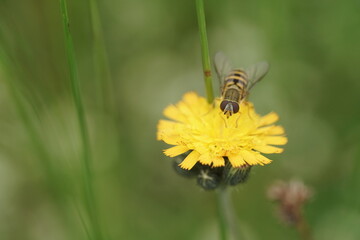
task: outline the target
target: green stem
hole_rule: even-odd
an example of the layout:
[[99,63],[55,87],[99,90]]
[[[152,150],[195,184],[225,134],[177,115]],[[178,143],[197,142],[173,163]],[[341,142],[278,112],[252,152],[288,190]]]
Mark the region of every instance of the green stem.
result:
[[204,5],[203,0],[196,0],[196,7],[200,34],[200,38],[202,57],[202,61],[204,77],[207,95],[207,99],[209,103],[212,103],[214,98],[213,91],[211,71],[211,66],[208,43],[206,29],[206,23],[205,18]]
[[[52,188],[55,187],[50,185],[53,184],[57,185],[55,170],[52,165],[50,157],[44,145],[28,110],[26,110],[26,106],[24,97],[21,93],[17,81],[13,75],[15,71],[12,67],[6,66],[10,61],[6,55],[5,52],[0,49],[0,69],[4,67],[4,74],[6,74],[4,78],[9,90],[10,95],[14,103],[19,116],[23,123],[24,127],[28,134],[30,141],[33,145],[35,150],[36,150],[43,167],[44,172],[47,173],[48,181],[50,186],[50,190],[52,191],[59,190],[56,188]],[[5,72],[5,68],[12,69]]]
[[[33,109],[33,111],[27,109],[26,102],[29,102],[29,99],[26,99],[22,93],[20,85],[16,76],[16,67],[14,67],[15,63],[11,61],[9,57],[0,46],[0,71],[3,68],[5,76],[4,79],[9,91],[11,97],[15,105],[18,114],[24,126],[24,128],[28,135],[30,142],[33,146],[37,154],[47,178],[47,184],[51,193],[52,193],[55,200],[59,200],[58,203],[60,203],[65,190],[63,186],[59,181],[59,174],[58,170],[54,167],[52,163],[52,159],[49,153],[46,148],[37,128],[37,126],[33,119],[33,113],[37,110]],[[1,46],[3,46],[3,42],[1,40]]]
[[[16,66],[16,62],[12,61],[2,48],[0,47],[0,72],[3,70],[5,82],[9,90],[9,94],[13,101],[19,117],[23,124],[25,130],[28,135],[30,142],[33,146],[38,156],[39,161],[41,162],[42,170],[46,177],[46,183],[53,198],[58,207],[58,210],[64,221],[66,226],[72,231],[74,231],[74,225],[67,208],[66,204],[66,200],[68,197],[69,191],[67,183],[62,177],[62,171],[53,164],[54,160],[47,149],[44,141],[42,138],[35,120],[34,119],[34,113],[37,109],[31,104],[25,104],[31,100],[26,98],[22,92],[19,80],[18,72],[19,66]],[[1,41],[1,46],[4,46],[3,42]],[[31,105],[33,109],[29,108]]]
[[92,160],[90,144],[87,125],[85,117],[85,113],[81,97],[80,88],[80,84],[77,73],[77,67],[76,63],[72,38],[69,27],[69,20],[68,16],[66,0],[60,0],[61,11],[63,20],[64,31],[65,37],[65,45],[67,57],[68,65],[70,73],[71,90],[76,109],[82,144],[82,157],[83,171],[82,175],[84,183],[85,205],[90,218],[90,222],[93,235],[95,239],[103,239],[103,236],[97,214],[97,206],[95,197],[93,184],[92,165]]
[[114,106],[114,96],[112,90],[113,90],[110,71],[109,66],[107,53],[103,36],[102,26],[98,7],[97,0],[89,0],[91,17],[92,24],[93,38],[93,50],[94,56],[95,78],[97,83],[98,97],[101,108],[102,107],[105,109],[112,110]]
[[228,234],[226,218],[225,214],[226,206],[226,202],[225,197],[226,199],[226,193],[224,188],[219,188],[216,193],[217,201],[218,218],[219,222],[219,227],[221,240],[226,240],[228,239],[227,232]]
[[220,186],[216,192],[217,198],[217,203],[218,215],[220,232],[221,240],[236,239],[242,239],[242,237],[239,232],[237,228],[238,223],[234,214],[234,210],[232,206],[232,203],[230,198],[230,194],[226,186]]

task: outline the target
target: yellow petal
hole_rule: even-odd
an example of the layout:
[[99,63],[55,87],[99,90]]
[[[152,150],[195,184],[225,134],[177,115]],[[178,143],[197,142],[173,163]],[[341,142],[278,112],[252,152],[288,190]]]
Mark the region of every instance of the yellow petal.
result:
[[260,154],[258,154],[256,155],[257,161],[258,161],[260,165],[268,164],[271,163],[271,160]]
[[241,157],[243,156],[239,154],[237,155],[232,155],[228,156],[228,158],[230,162],[233,167],[239,167],[245,164],[246,164],[246,163],[243,157]]
[[167,120],[159,120],[159,122],[157,126],[158,129],[160,130],[169,128],[173,128],[176,124],[175,122]]
[[200,100],[202,99],[194,92],[189,92],[185,94],[184,93],[183,100],[183,101],[190,105],[198,103],[199,99]]
[[200,155],[201,154],[196,151],[192,151],[179,165],[180,167],[184,169],[189,170],[197,163]]
[[182,113],[185,118],[190,116],[194,117],[196,115],[192,114],[192,113],[191,109],[188,104],[187,104],[184,102],[179,102],[177,105],[177,107],[181,113]]
[[277,121],[278,121],[279,117],[276,113],[272,112],[264,116],[260,119],[260,126],[264,126],[269,125]]
[[262,145],[260,146],[255,146],[254,149],[260,152],[267,154],[278,153],[282,153],[284,149],[268,145]]
[[287,142],[288,141],[286,137],[282,136],[267,136],[269,137],[265,137],[264,140],[267,143],[265,144],[276,145],[285,145]]
[[186,120],[181,112],[177,107],[173,105],[170,105],[164,109],[163,114],[170,119],[180,122],[184,122]]
[[182,124],[177,122],[166,120],[160,120],[157,126],[158,131],[162,131],[177,130],[179,127],[184,126]]
[[164,141],[166,143],[170,145],[178,145],[181,140],[180,136],[178,135],[166,135],[162,134],[160,139]]
[[258,134],[275,135],[281,135],[285,133],[285,131],[283,127],[281,126],[265,126],[267,127],[262,127],[258,129],[254,132],[254,134]]
[[170,157],[174,157],[184,153],[190,150],[189,149],[187,146],[175,146],[173,147],[172,147],[168,149],[164,150],[164,154]]
[[184,115],[195,117],[195,119],[197,119],[196,117],[201,117],[205,114],[209,112],[213,107],[213,105],[208,103],[206,99],[197,95],[195,92],[189,92],[184,95],[183,100],[183,101],[178,104],[179,109],[181,110]]
[[259,164],[259,162],[257,158],[256,153],[252,151],[243,150],[243,151],[240,152],[240,153],[246,162],[247,163],[250,165],[254,165]]
[[158,128],[157,135],[157,140],[162,140],[163,135],[164,135],[163,133],[168,131],[168,130],[173,128],[173,124],[174,122],[164,120],[160,120],[157,125],[157,130]]
[[222,157],[215,157],[211,160],[213,160],[213,167],[217,167],[224,166],[225,164],[224,158]]
[[201,156],[200,154],[199,161],[200,163],[206,165],[210,165],[212,163],[212,159],[210,155],[208,154],[202,154]]
[[285,133],[285,129],[281,126],[272,126],[271,130],[270,128],[269,131],[266,133],[269,135],[281,135]]
[[259,116],[254,110],[252,103],[248,102],[245,103],[243,102],[240,107],[240,112],[242,116],[242,120],[245,121],[247,121],[254,122],[254,121],[259,119]]

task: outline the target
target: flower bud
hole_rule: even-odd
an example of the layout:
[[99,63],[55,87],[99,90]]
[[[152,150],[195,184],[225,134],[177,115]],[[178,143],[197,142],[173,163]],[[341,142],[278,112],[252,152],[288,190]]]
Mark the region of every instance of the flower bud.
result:
[[225,182],[227,185],[234,186],[240,183],[242,183],[246,182],[248,178],[250,173],[251,167],[250,165],[246,164],[240,167],[232,167],[232,165],[228,162],[224,168],[223,176],[224,175]]
[[205,167],[201,168],[199,173],[197,177],[197,182],[199,186],[206,190],[212,190],[216,188],[220,185],[221,181],[221,172],[219,172],[219,169],[221,168],[212,168],[204,166]]

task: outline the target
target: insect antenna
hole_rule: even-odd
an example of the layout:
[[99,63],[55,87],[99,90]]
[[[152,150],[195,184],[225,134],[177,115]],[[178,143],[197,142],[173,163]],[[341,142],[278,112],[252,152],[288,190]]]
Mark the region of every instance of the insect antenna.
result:
[[238,120],[239,120],[241,115],[239,114],[237,117],[236,124],[235,125],[237,129],[238,127]]
[[225,124],[225,128],[228,128],[227,121],[228,120],[224,118],[224,113],[223,115],[221,111],[219,114],[221,118],[224,122]]

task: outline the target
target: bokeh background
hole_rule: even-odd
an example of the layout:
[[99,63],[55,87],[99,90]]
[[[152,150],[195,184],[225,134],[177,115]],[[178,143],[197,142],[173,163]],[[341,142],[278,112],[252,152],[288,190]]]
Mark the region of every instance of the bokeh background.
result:
[[[232,196],[241,230],[248,240],[271,239],[299,239],[298,233],[278,220],[275,213],[275,205],[266,199],[266,189],[276,180],[301,179],[316,192],[305,208],[305,214],[313,233],[314,239],[360,239],[360,169],[359,160],[360,106],[359,82],[360,42],[360,2],[351,0],[341,1],[232,0],[218,1],[205,1],[210,49],[211,53],[222,50],[231,58],[236,66],[246,66],[266,58],[272,65],[267,77],[252,90],[251,98],[258,112],[262,114],[274,111],[280,114],[280,124],[286,128],[289,141],[283,154],[272,157],[273,163],[264,167],[254,167],[248,182],[233,189]],[[73,37],[79,76],[91,143],[95,194],[98,202],[98,219],[107,239],[218,239],[215,198],[214,193],[201,190],[194,181],[180,177],[172,170],[172,161],[161,154],[166,144],[156,141],[156,125],[167,105],[178,101],[186,91],[195,91],[205,95],[202,73],[199,38],[194,1],[168,1],[164,0],[142,1],[107,0],[97,2],[102,29],[94,34],[90,1],[68,2],[71,33]],[[0,239],[38,240],[89,239],[84,226],[89,224],[82,200],[81,140],[74,102],[71,94],[59,2],[44,0],[0,0]]]

